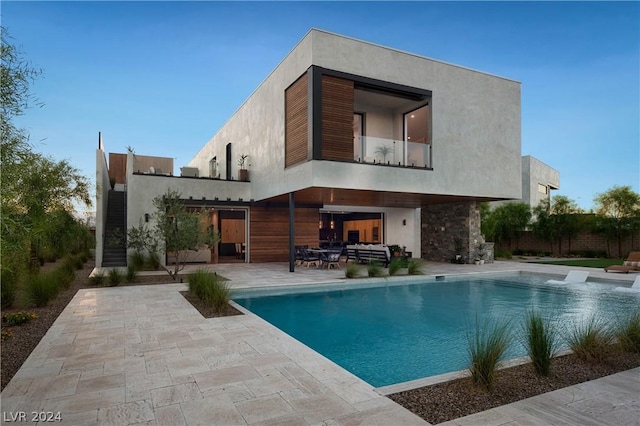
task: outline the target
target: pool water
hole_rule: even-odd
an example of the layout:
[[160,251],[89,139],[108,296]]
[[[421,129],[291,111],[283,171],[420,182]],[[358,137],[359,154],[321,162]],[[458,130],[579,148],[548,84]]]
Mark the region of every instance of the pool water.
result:
[[[544,284],[548,277],[523,274],[488,278],[447,279],[443,281],[429,280],[425,282],[368,288],[256,297],[233,298],[236,302],[372,385],[379,387],[468,368],[468,351],[467,336],[475,327],[476,317],[479,322],[508,319],[514,336],[521,335],[522,319],[529,310],[534,309],[546,317],[555,318],[565,325],[585,320],[595,313],[602,317],[614,319],[638,307],[640,299],[636,294],[613,292],[614,285],[590,283],[578,285],[557,285]],[[507,360],[527,355],[516,336],[508,349]]]

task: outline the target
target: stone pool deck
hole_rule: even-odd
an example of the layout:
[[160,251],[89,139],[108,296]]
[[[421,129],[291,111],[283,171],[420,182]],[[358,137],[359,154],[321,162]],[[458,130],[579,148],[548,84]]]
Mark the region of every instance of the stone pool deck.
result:
[[[32,413],[60,412],[61,424],[168,425],[273,425],[356,424],[407,425],[427,423],[382,395],[369,385],[254,315],[205,319],[179,294],[186,284],[159,285],[85,289],[78,292],[1,395],[3,424],[25,411],[28,425]],[[448,424],[640,424],[640,368],[629,371],[539,396],[453,421]],[[300,268],[294,273],[289,273],[287,263],[215,265],[214,270],[231,279],[232,288],[260,287],[324,283],[343,280],[343,271]],[[575,268],[506,262],[483,265],[456,265],[426,262],[426,272],[435,275],[525,270],[563,275]],[[591,270],[591,279],[617,279],[632,282],[636,274],[610,274]]]

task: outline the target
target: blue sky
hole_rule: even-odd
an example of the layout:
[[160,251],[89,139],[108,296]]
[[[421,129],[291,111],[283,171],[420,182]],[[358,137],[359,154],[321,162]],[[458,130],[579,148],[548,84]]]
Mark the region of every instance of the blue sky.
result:
[[313,27],[521,81],[522,85],[522,154],[533,156],[560,171],[561,189],[552,193],[569,196],[585,209],[593,207],[593,196],[616,185],[629,185],[640,193],[640,4],[636,2],[287,2],[2,2],[2,23],[34,66],[42,68],[44,73],[31,90],[46,105],[29,111],[17,123],[28,130],[37,150],[71,162],[93,181],[98,130],[102,132],[107,152],[125,152],[129,145],[139,154],[175,157],[175,168],[184,167],[304,35]]

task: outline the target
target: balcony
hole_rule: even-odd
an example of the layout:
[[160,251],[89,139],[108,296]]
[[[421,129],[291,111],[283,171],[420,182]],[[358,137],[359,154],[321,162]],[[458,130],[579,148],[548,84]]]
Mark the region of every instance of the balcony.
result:
[[388,139],[384,138],[369,136],[358,136],[354,142],[354,160],[360,162],[393,166],[422,168],[431,169],[432,165],[431,144]]

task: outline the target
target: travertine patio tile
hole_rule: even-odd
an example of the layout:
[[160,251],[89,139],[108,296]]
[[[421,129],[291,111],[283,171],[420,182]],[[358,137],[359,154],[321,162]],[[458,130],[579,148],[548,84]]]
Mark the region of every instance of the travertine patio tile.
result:
[[180,404],[175,404],[159,407],[154,408],[154,413],[156,422],[158,426],[182,426],[187,424],[184,418]]
[[249,390],[257,397],[258,397],[290,390],[295,389],[295,385],[288,380],[281,372],[276,369],[272,368],[268,370],[260,371],[262,377],[249,380],[246,380],[245,383]]
[[91,378],[82,379],[78,381],[77,389],[76,393],[80,394],[88,392],[111,389],[125,386],[125,376],[122,372],[117,374],[98,376]]
[[20,397],[26,394],[30,386],[34,379],[19,379],[13,378],[2,391],[2,398]]
[[219,338],[210,337],[206,338],[185,340],[186,341],[177,342],[177,346],[182,354],[183,355],[202,354],[219,344],[224,344],[224,339],[221,335]]
[[134,374],[146,371],[145,359],[142,357],[133,357],[129,358],[105,361],[104,366],[104,374],[125,373],[130,374]]
[[135,424],[155,420],[153,409],[150,400],[143,400],[134,402],[115,405],[105,408],[100,408],[98,411],[98,425],[124,425]]
[[[89,410],[78,412],[60,412],[62,421],[58,424],[65,425],[92,425],[97,424],[98,418],[98,409]],[[41,422],[40,425],[45,424]]]
[[80,398],[76,395],[67,397],[46,400],[45,411],[59,411],[63,413],[73,413],[87,411],[124,403],[125,401],[125,394],[124,387],[94,392],[83,393]]
[[251,426],[305,426],[310,425],[302,417],[297,414],[288,415],[267,420],[255,423]]
[[182,384],[174,385],[150,390],[151,395],[153,402],[153,406],[156,407],[174,404],[197,399],[203,399],[202,395],[198,387],[195,383],[184,383]]
[[61,371],[63,366],[63,361],[56,361],[56,362],[45,364],[39,367],[30,368],[28,362],[25,362],[24,366],[16,373],[14,377],[18,379],[24,379],[41,377],[48,376],[54,376],[58,375]]
[[343,426],[356,426],[364,424],[369,425],[373,425],[388,426],[386,425],[421,426],[430,424],[409,411],[399,407],[385,410],[375,409],[348,414],[335,419],[336,424]]
[[205,360],[209,366],[213,370],[227,368],[232,366],[247,365],[246,359],[241,355],[237,353],[230,353],[223,355],[205,356]]
[[355,377],[344,377],[333,379],[328,379],[321,382],[349,403],[353,404],[379,398],[379,394],[369,385]]
[[27,400],[35,401],[67,396],[75,394],[78,383],[80,377],[80,373],[74,373],[65,375],[42,377],[32,382],[28,390],[24,396]]
[[337,418],[355,412],[355,408],[333,394],[315,395],[303,398],[287,400],[286,393],[283,395],[288,404],[292,406],[296,412],[300,415],[309,423],[313,424],[330,419]]
[[239,383],[226,384],[210,388],[202,392],[204,398],[208,398],[217,395],[225,394],[233,403],[257,398],[246,385],[246,384],[242,382],[237,382]]
[[260,377],[262,376],[252,367],[246,365],[244,366],[236,366],[199,373],[193,374],[193,376],[198,386],[203,392],[209,389],[220,385],[238,382]]
[[126,402],[131,402],[144,399],[150,399],[151,395],[150,390],[171,386],[173,383],[168,371],[164,371],[157,373],[149,374],[145,373],[133,374],[127,374],[125,379],[126,391]]
[[264,367],[268,367],[290,363],[293,361],[290,358],[283,354],[278,352],[271,353],[261,354],[254,356],[250,356],[244,357],[247,363],[257,368]]
[[235,405],[238,410],[248,424],[253,424],[259,422],[282,417],[283,415],[294,414],[293,408],[289,404],[284,401],[279,394],[272,395],[246,401],[237,403]]
[[172,377],[183,376],[200,372],[209,371],[209,366],[200,355],[188,355],[186,356],[179,356],[166,358],[166,365]]
[[245,425],[246,423],[243,418],[235,407],[232,401],[222,395],[199,400],[186,402],[180,404],[187,425]]

